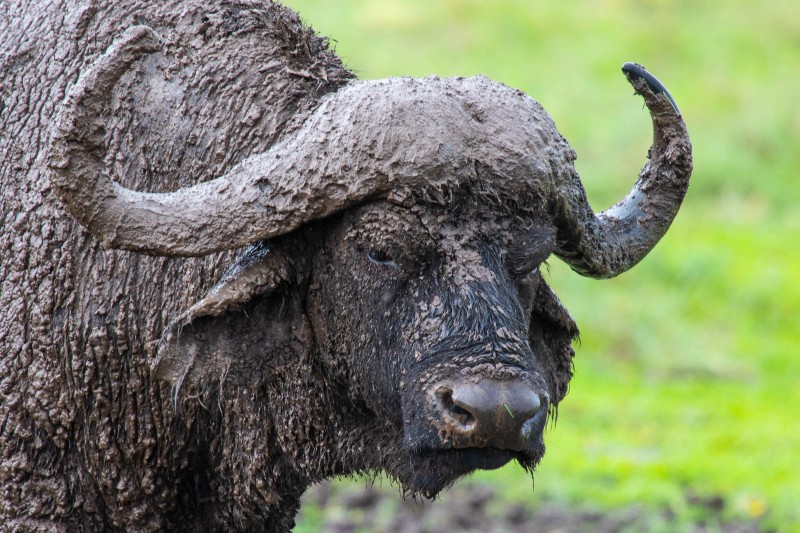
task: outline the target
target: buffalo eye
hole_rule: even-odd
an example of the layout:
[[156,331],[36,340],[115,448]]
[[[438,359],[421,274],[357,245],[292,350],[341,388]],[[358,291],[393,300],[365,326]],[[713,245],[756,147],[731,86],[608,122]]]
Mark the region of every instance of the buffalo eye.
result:
[[541,263],[538,259],[534,258],[533,260],[528,259],[526,260],[507,261],[507,267],[512,275],[518,278],[525,278],[530,275],[535,273],[539,270]]
[[384,267],[395,269],[399,269],[399,266],[390,255],[385,252],[381,250],[372,249],[367,252],[367,258],[372,264]]

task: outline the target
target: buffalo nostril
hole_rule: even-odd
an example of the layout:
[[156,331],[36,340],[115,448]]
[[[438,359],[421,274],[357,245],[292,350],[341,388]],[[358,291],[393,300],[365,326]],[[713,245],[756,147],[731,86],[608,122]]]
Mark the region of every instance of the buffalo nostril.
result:
[[455,420],[466,429],[468,429],[475,423],[475,418],[472,413],[461,405],[456,404],[453,399],[453,391],[449,388],[443,388],[438,391],[439,396],[444,412]]
[[520,424],[534,417],[541,407],[541,401],[539,395],[527,386],[516,382],[506,384],[505,391],[505,401],[502,405],[512,418],[517,419]]

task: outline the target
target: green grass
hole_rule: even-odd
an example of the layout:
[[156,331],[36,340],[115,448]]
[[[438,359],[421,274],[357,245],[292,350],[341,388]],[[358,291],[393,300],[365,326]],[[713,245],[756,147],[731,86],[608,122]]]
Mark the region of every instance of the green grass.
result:
[[790,243],[793,232],[779,220],[762,219],[757,222],[719,220],[689,206],[656,252],[634,273],[598,287],[586,280],[570,280],[564,267],[553,270],[553,281],[584,331],[571,393],[562,406],[558,427],[548,437],[550,452],[536,482],[544,494],[572,501],[593,501],[605,505],[619,505],[643,500],[680,510],[687,493],[725,496],[734,514],[757,517],[768,512],[776,525],[800,520],[795,503],[800,495],[800,432],[795,421],[800,409],[800,360],[800,285],[792,278],[800,272],[800,251]]
[[446,0],[288,0],[315,29],[335,40],[337,51],[361,77],[483,74],[525,91],[544,105],[579,155],[578,166],[594,208],[603,210],[627,192],[644,160],[650,137],[648,116],[618,70],[624,61],[642,62],[668,86],[685,116],[694,143],[695,171],[685,205],[666,238],[640,266],[617,279],[601,282],[581,278],[553,259],[551,282],[583,331],[571,391],[561,406],[558,425],[547,432],[548,452],[536,476],[536,494],[531,494],[531,480],[518,468],[476,474],[474,481],[494,484],[507,499],[547,500],[608,509],[634,504],[665,508],[686,516],[699,511],[687,504],[687,495],[724,497],[727,517],[764,518],[766,524],[786,531],[800,526],[800,316],[800,104],[800,13],[796,1],[580,0],[573,2]]

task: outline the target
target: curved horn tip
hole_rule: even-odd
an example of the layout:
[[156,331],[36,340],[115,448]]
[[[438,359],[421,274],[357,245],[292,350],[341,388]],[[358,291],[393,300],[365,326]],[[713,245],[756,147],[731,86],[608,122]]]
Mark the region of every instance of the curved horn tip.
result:
[[103,92],[108,91],[130,67],[136,61],[145,55],[159,51],[162,47],[162,41],[156,32],[150,27],[143,25],[137,25],[127,29],[123,33],[90,68],[83,77],[83,83],[78,83],[71,92],[77,95],[81,94],[82,84],[92,89],[99,89]]
[[151,53],[160,49],[163,43],[157,33],[151,27],[144,25],[136,25],[127,29],[115,44],[116,47],[128,49],[134,47],[146,53]]
[[636,88],[634,80],[643,80],[651,91],[656,94],[663,94],[667,99],[678,117],[682,115],[674,99],[662,82],[649,72],[640,64],[632,62],[625,62],[622,67],[622,71],[630,83]]
[[622,68],[628,80],[644,99],[653,121],[653,141],[648,162],[639,174],[639,179],[626,197],[614,206],[600,213],[593,213],[581,185],[575,185],[576,195],[567,199],[560,224],[565,235],[555,253],[580,275],[601,279],[613,277],[626,271],[643,259],[663,236],[675,217],[686,193],[692,168],[691,144],[685,124],[671,96],[662,83],[638,63],[625,63]]

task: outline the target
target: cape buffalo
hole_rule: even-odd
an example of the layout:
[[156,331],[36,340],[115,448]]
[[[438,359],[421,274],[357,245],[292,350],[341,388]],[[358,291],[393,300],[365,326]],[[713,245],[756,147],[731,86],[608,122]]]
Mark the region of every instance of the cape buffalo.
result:
[[541,106],[521,92],[484,78],[355,80],[321,39],[282,6],[260,1],[87,2],[10,0],[0,7],[0,221],[0,527],[15,531],[138,530],[286,530],[292,527],[301,495],[311,483],[335,475],[384,471],[411,493],[433,496],[465,473],[514,461],[532,471],[544,452],[542,429],[567,391],[577,327],[543,280],[538,267],[553,253],[582,275],[605,279],[626,271],[643,258],[664,234],[680,206],[691,174],[691,145],[680,113],[665,88],[639,65],[628,64],[622,69],[652,115],[654,138],[648,161],[629,195],[608,211],[593,213],[573,164],[576,156]]

